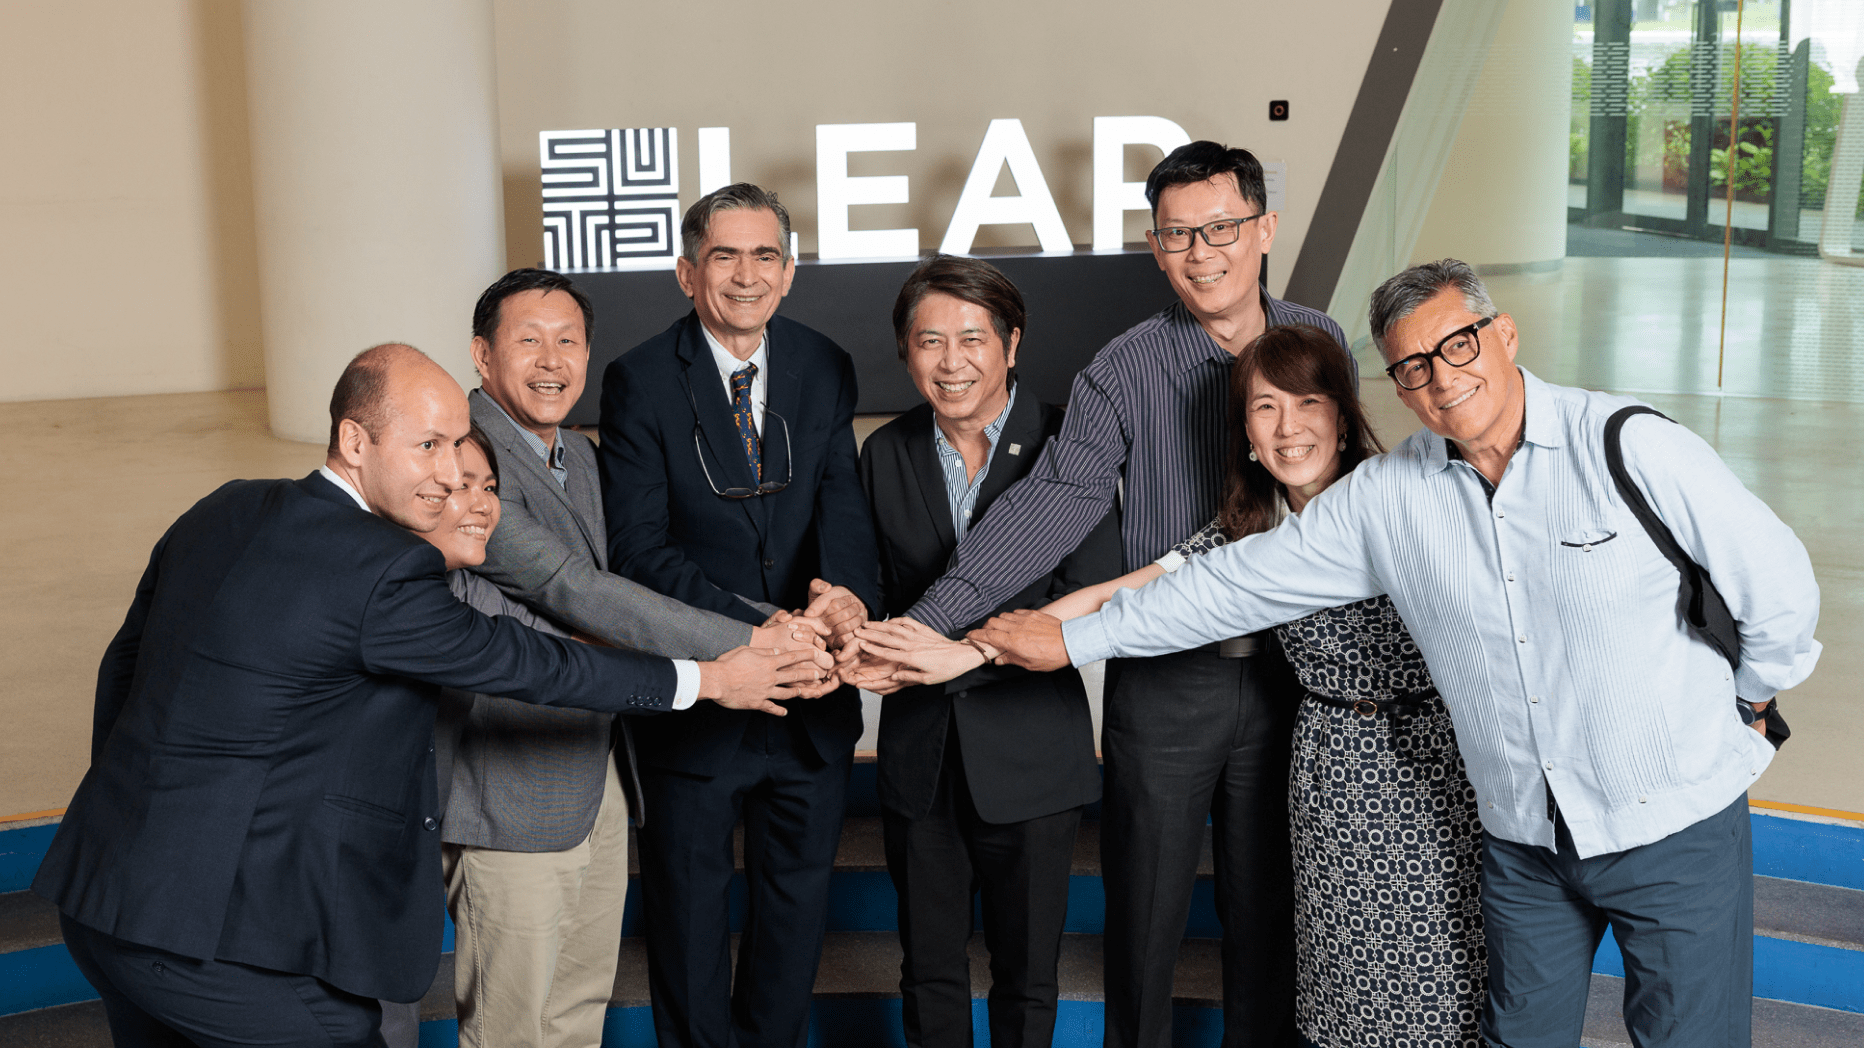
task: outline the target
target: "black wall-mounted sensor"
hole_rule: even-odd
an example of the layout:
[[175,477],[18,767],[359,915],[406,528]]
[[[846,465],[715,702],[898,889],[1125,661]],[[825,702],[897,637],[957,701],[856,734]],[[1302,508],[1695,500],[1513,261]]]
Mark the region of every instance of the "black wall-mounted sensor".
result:
[[1274,100],[1269,103],[1269,121],[1286,121],[1289,117],[1289,104],[1287,100]]

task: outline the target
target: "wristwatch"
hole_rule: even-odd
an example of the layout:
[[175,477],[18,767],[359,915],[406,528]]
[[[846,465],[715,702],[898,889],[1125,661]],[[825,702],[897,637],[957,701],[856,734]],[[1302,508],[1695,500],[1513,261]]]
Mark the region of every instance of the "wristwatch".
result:
[[1757,705],[1741,698],[1737,698],[1736,703],[1743,721],[1744,725],[1751,726],[1756,722],[1765,718],[1767,709],[1771,701],[1761,703]]

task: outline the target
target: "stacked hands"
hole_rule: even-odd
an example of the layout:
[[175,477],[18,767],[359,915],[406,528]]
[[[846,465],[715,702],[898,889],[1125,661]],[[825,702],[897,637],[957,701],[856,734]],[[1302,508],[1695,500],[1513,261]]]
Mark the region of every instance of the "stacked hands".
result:
[[774,700],[813,699],[829,695],[845,682],[846,667],[837,655],[859,650],[854,638],[867,619],[865,605],[849,590],[816,578],[809,586],[810,605],[797,611],[778,611],[761,626],[754,628],[750,644],[730,650],[713,661],[699,663],[700,677],[699,698],[709,699],[726,708],[756,710],[780,717],[788,712]]
[[835,662],[838,676],[843,682],[880,694],[889,694],[905,686],[943,683],[988,663],[1048,672],[1070,664],[1062,636],[1060,619],[1040,610],[1017,610],[992,617],[980,628],[970,631],[963,640],[953,641],[908,616],[858,625],[849,641],[842,644]]

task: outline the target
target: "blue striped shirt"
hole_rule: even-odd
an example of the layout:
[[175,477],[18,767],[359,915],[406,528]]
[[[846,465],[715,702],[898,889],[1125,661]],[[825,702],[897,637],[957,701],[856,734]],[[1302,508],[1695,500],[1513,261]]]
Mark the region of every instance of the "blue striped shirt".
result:
[[[1224,478],[1228,420],[1228,380],[1234,358],[1209,336],[1180,302],[1108,342],[1074,380],[1062,430],[1045,449],[1030,474],[999,496],[987,517],[956,549],[951,570],[927,591],[907,614],[943,633],[980,619],[1057,565],[1108,512],[1123,479],[1122,538],[1125,571],[1150,562],[1215,517]],[[1340,326],[1321,312],[1263,295],[1268,326],[1304,323],[1324,329],[1345,346]]]
[[976,502],[990,468],[1003,428],[1015,402],[1016,390],[1012,382],[1004,409],[984,430],[988,443],[985,460],[974,476],[967,478],[965,465],[961,452],[948,441],[942,429],[934,423],[935,445],[943,471],[955,537],[961,541],[968,532]]
[[1759,702],[1806,679],[1816,663],[1819,595],[1807,553],[1792,531],[1738,480],[1705,441],[1681,425],[1635,415],[1621,431],[1625,464],[1632,478],[1688,554],[1712,576],[1740,627],[1741,661],[1738,671],[1686,629],[1676,611],[1678,574],[1621,500],[1605,464],[1602,432],[1608,416],[1631,399],[1546,384],[1523,370],[1526,386],[1526,433],[1489,502],[1476,470],[1427,430],[1360,466],[1274,530],[1229,543],[1063,627],[1069,655],[1078,664],[1113,656],[1157,655],[1290,621],[1322,609],[1388,593],[1423,653],[1452,718],[1485,829],[1501,839],[1553,848],[1546,793],[1551,789],[1582,859],[1656,841],[1726,808],[1764,771],[1775,751],[1737,714],[1735,695]]

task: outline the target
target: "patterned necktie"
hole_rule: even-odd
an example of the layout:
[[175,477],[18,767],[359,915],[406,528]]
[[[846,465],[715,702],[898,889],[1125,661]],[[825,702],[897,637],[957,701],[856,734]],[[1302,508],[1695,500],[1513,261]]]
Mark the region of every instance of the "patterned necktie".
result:
[[761,441],[755,428],[752,410],[751,389],[757,370],[756,364],[747,364],[745,367],[731,374],[732,410],[742,444],[759,483],[761,484]]

